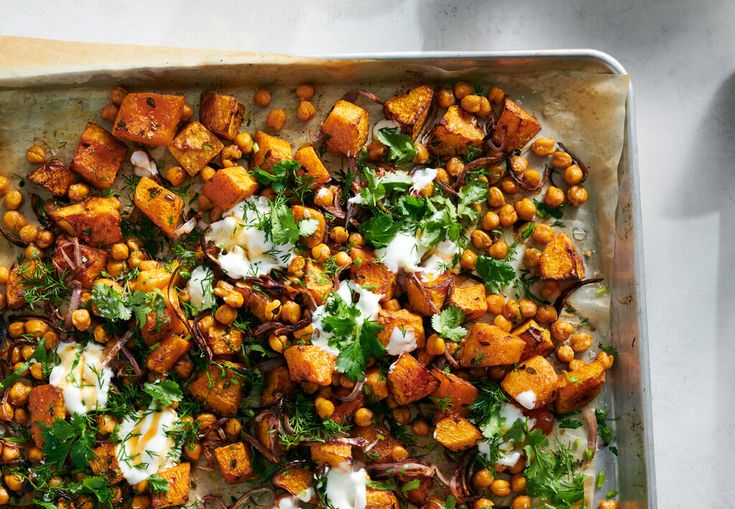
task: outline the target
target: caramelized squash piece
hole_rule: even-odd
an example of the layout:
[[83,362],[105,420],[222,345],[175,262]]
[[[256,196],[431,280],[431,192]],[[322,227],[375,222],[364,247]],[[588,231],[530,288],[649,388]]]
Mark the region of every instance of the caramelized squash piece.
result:
[[479,126],[476,118],[471,114],[464,111],[457,104],[449,107],[443,117],[432,131],[430,147],[434,154],[443,157],[462,156],[472,147],[481,147],[485,134]]
[[405,93],[388,98],[384,103],[384,112],[387,118],[398,123],[403,131],[410,133],[414,139],[418,136],[425,123],[431,108],[434,93],[430,86],[422,85]]
[[439,380],[433,375],[411,355],[407,353],[403,353],[399,357],[390,367],[387,377],[388,379],[388,385],[395,401],[400,405],[407,405],[428,396],[434,392],[439,385]]
[[71,163],[71,170],[77,173],[95,188],[100,189],[109,189],[113,184],[127,152],[127,146],[115,138],[105,129],[89,121],[81,137],[80,143],[77,147]]
[[538,120],[515,102],[506,97],[504,101],[503,108],[493,131],[492,140],[495,145],[502,147],[503,152],[508,153],[514,150],[523,148],[541,129],[541,125]]
[[193,121],[180,131],[168,148],[171,153],[185,171],[191,176],[197,175],[207,164],[219,154],[224,147],[223,143],[201,123],[197,121]]
[[495,326],[481,322],[475,322],[470,328],[468,336],[462,343],[458,359],[459,363],[464,367],[486,367],[511,365],[519,361],[526,345],[525,341]]
[[170,146],[173,142],[178,126],[182,119],[183,111],[186,101],[183,96],[152,93],[129,93],[124,97],[113,125],[112,134],[117,138],[150,146]]
[[478,429],[466,419],[458,415],[451,415],[438,420],[436,424],[434,435],[435,440],[451,451],[455,452],[462,451],[474,446],[480,439],[482,435]]
[[338,100],[322,125],[322,131],[327,137],[326,145],[330,152],[348,156],[355,156],[367,141],[369,130],[369,116],[367,111],[353,103],[343,100]]
[[539,270],[541,279],[563,281],[574,281],[584,279],[584,265],[581,257],[578,253],[572,241],[566,234],[560,232],[555,234],[551,242],[547,244],[542,253],[539,260]]
[[244,116],[244,106],[233,96],[211,93],[206,91],[201,94],[200,101],[200,110],[199,115],[201,123],[210,131],[220,137],[231,141],[234,140],[238,133]]
[[526,360],[515,368],[507,373],[501,383],[502,388],[522,406],[528,410],[532,410],[546,406],[556,398],[559,384],[558,376],[552,365],[543,357],[535,356]]

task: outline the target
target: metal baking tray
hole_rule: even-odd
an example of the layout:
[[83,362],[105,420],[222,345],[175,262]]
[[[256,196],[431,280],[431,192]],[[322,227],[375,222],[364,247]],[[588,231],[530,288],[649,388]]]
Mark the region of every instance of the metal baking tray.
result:
[[[14,39],[9,44],[17,48],[20,41],[28,54],[37,55],[43,65],[13,67],[0,60],[0,89],[59,88],[113,86],[122,83],[129,87],[174,88],[272,83],[279,84],[307,81],[334,83],[350,81],[425,80],[435,82],[501,74],[549,71],[627,74],[623,66],[611,56],[595,50],[560,50],[497,52],[432,52],[342,55],[322,55],[317,58],[273,56],[225,52],[125,47]],[[616,213],[616,235],[611,292],[611,341],[620,353],[604,396],[605,402],[614,409],[618,455],[616,463],[601,465],[618,491],[621,509],[654,509],[656,504],[649,366],[645,306],[641,221],[633,93],[632,86],[628,90],[623,151],[618,168],[619,194]],[[401,63],[401,71],[396,69],[395,63]],[[8,38],[0,38],[6,47]]]

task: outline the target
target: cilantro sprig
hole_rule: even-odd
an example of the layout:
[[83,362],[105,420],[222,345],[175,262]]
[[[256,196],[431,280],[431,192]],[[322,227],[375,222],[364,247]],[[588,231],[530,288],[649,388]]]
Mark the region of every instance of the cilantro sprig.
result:
[[378,130],[377,137],[379,141],[388,147],[387,159],[399,166],[405,166],[413,161],[417,154],[417,150],[413,143],[411,137],[400,132],[399,128],[383,128]]
[[461,341],[467,334],[467,329],[461,326],[466,317],[465,313],[459,308],[452,306],[448,306],[438,314],[434,314],[431,319],[432,328],[442,337],[454,341]]
[[160,290],[149,292],[138,291],[119,293],[112,287],[98,283],[92,287],[92,301],[97,311],[98,315],[111,321],[128,321],[134,314],[138,328],[143,328],[146,324],[150,314],[155,311],[156,321],[156,328],[159,329],[168,319],[165,314],[165,301]]
[[94,459],[95,431],[91,418],[85,415],[74,413],[68,421],[57,418],[49,425],[40,424],[43,440],[43,451],[46,456],[45,460],[47,464],[62,468],[69,457],[73,466],[80,469],[88,467],[90,461]]
[[177,382],[170,380],[159,380],[153,383],[145,383],[143,387],[143,391],[157,401],[163,406],[168,406],[183,399],[183,394]]

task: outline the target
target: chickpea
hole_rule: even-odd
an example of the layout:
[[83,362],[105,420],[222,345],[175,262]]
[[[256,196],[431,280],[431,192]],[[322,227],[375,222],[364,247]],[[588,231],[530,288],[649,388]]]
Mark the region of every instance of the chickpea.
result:
[[24,406],[27,402],[31,391],[31,387],[21,382],[15,382],[10,388],[8,394],[8,399],[13,405],[18,406]]
[[28,244],[33,243],[37,236],[39,230],[37,226],[29,224],[20,229],[19,234],[20,239],[24,244]]
[[428,149],[425,144],[421,143],[416,143],[415,148],[417,152],[413,160],[413,164],[426,164],[430,157]]
[[[26,454],[28,459],[33,462],[38,462],[42,461],[45,457],[44,453],[41,448],[35,447],[31,447]],[[17,411],[16,413],[16,420],[17,418]]]
[[514,498],[511,504],[511,509],[531,509],[532,505],[532,502],[530,497],[526,495],[521,495]]
[[570,371],[575,371],[584,367],[585,363],[583,360],[579,359],[572,359],[574,360],[570,361],[568,366]]
[[553,153],[552,164],[553,168],[566,168],[572,165],[573,161],[571,155],[565,152],[561,151],[557,151]]
[[196,417],[196,421],[200,426],[200,430],[205,431],[209,429],[217,420],[217,418],[213,413],[201,413]]
[[474,92],[474,89],[471,84],[463,81],[459,81],[454,84],[453,88],[454,96],[460,100]]
[[451,157],[447,162],[446,167],[446,171],[451,175],[455,177],[459,175],[464,169],[464,163],[459,159],[455,157]]
[[596,358],[603,366],[606,369],[612,369],[614,362],[614,356],[607,353],[603,351],[599,351]]
[[533,201],[525,197],[515,203],[514,208],[519,218],[525,221],[531,221],[535,217],[536,211],[536,206]]
[[598,505],[598,509],[618,509],[619,506],[618,501],[614,500],[601,500]]
[[577,333],[570,337],[571,346],[574,351],[578,353],[583,352],[587,350],[592,346],[593,340],[592,335],[585,333]]
[[282,305],[280,315],[281,319],[286,322],[292,324],[296,324],[300,320],[301,316],[301,306],[297,303],[293,301],[287,301]]
[[119,111],[119,107],[112,103],[111,103],[104,106],[100,111],[100,117],[104,120],[110,122],[114,122],[115,118],[116,118]]
[[535,316],[537,309],[537,305],[533,300],[524,298],[519,301],[519,310],[522,318],[531,318]]
[[534,268],[538,266],[541,254],[541,251],[535,248],[527,248],[524,253],[524,259],[523,257],[524,265],[528,268]]
[[179,359],[174,366],[174,371],[178,377],[185,379],[189,377],[193,371],[193,364],[190,360],[186,359]]
[[3,217],[3,222],[6,227],[15,232],[19,231],[22,227],[26,225],[26,219],[22,214],[17,211],[6,211]]
[[353,419],[355,424],[360,427],[365,427],[371,425],[373,420],[373,412],[367,408],[361,406],[355,413]]
[[24,251],[24,255],[25,259],[34,259],[43,257],[43,253],[38,247],[31,243],[26,248]]
[[541,174],[538,170],[532,169],[528,169],[523,174],[523,179],[527,186],[534,188],[538,187],[541,181]]
[[392,410],[392,415],[397,424],[404,425],[411,421],[411,412],[408,407],[402,406],[404,407],[398,407]]
[[476,500],[473,505],[473,509],[489,509],[493,507],[494,507],[494,502],[491,500],[487,498],[481,497]]
[[552,227],[544,224],[536,224],[533,231],[531,236],[534,242],[541,245],[545,245],[551,241],[554,235],[554,231]]
[[200,169],[199,175],[204,182],[208,181],[209,180],[215,175],[216,171],[215,169],[209,166],[205,166],[201,171]]
[[315,92],[314,86],[310,84],[301,84],[296,88],[295,93],[300,100],[304,101],[309,101],[314,96]]
[[437,102],[440,107],[445,109],[455,104],[456,99],[452,90],[442,87],[437,92]]
[[493,104],[497,105],[503,102],[505,97],[505,94],[502,88],[496,87],[492,87],[488,92],[488,98]]
[[516,320],[521,318],[520,309],[518,302],[510,298],[504,305],[502,315],[509,320]]
[[507,204],[502,206],[499,212],[499,217],[500,223],[502,227],[509,227],[515,224],[518,220],[518,214],[515,209],[513,205]]
[[184,446],[184,452],[187,458],[192,461],[196,461],[200,458],[203,448],[201,444],[194,442],[196,443],[191,443]]
[[122,261],[127,259],[130,253],[129,249],[127,245],[123,243],[117,243],[112,245],[111,251],[111,255],[114,260]]
[[343,268],[351,265],[353,261],[352,257],[345,251],[341,251],[336,253],[334,257],[334,261],[338,266]]
[[229,418],[225,426],[224,430],[227,436],[232,439],[237,439],[242,431],[242,424],[240,420],[236,418]]
[[578,207],[587,202],[588,198],[588,194],[587,190],[582,187],[577,185],[570,187],[567,191],[567,198],[573,206]]
[[467,112],[472,113],[476,113],[480,111],[481,107],[481,97],[478,95],[470,94],[462,97],[460,102],[461,108]]
[[18,492],[22,490],[24,486],[24,479],[19,475],[10,473],[6,473],[3,477],[4,482],[8,489],[13,491]]
[[506,204],[504,195],[500,188],[493,186],[488,189],[487,203],[489,207],[496,209],[503,207]]
[[8,191],[4,197],[3,202],[4,205],[7,210],[14,211],[19,209],[23,202],[23,196],[21,192],[16,190]]
[[555,308],[551,305],[542,305],[538,307],[536,316],[536,320],[542,324],[549,324],[557,320],[558,316]]
[[557,341],[563,341],[569,338],[572,333],[574,332],[574,328],[568,321],[559,319],[552,323],[550,329],[552,337]]
[[33,355],[35,351],[35,346],[31,345],[26,345],[21,348],[21,355],[23,360],[27,360],[31,358]]
[[153,270],[158,268],[158,262],[154,260],[144,260],[140,262],[138,266],[139,270],[144,271]]
[[331,229],[330,234],[330,239],[334,242],[338,244],[342,244],[348,240],[349,234],[345,228],[340,226],[338,226]]
[[0,175],[0,196],[5,196],[9,190],[10,188],[10,181],[7,177]]
[[550,138],[544,137],[539,137],[532,143],[531,149],[536,156],[541,157],[547,157],[553,154],[556,143],[556,141]]
[[488,234],[481,230],[474,230],[471,234],[471,239],[474,246],[478,249],[486,249],[492,244],[492,240]]
[[544,203],[548,206],[552,208],[556,208],[562,205],[565,200],[565,196],[563,190],[557,187],[553,186],[549,186],[546,191],[544,197]]
[[276,319],[280,314],[280,310],[281,304],[280,300],[276,299],[269,302],[265,305],[264,313],[267,320],[271,321]]
[[511,491],[510,483],[508,481],[500,479],[496,479],[491,483],[490,489],[493,494],[497,496],[508,496]]
[[96,417],[97,426],[101,434],[105,435],[109,435],[113,433],[117,424],[117,420],[108,415],[101,414]]
[[134,496],[131,505],[131,509],[149,509],[151,505],[151,498],[149,495],[139,494]]
[[178,166],[171,166],[165,170],[164,174],[164,178],[173,186],[177,187],[182,185],[186,177],[186,173],[182,167]]
[[35,243],[39,248],[44,249],[49,248],[54,241],[54,235],[51,231],[47,230],[41,230],[36,238]]
[[481,489],[490,487],[490,486],[494,480],[494,476],[490,470],[485,468],[479,470],[474,474],[472,479],[473,485],[477,488]]
[[69,199],[75,202],[80,202],[87,198],[89,194],[89,188],[86,184],[82,183],[77,183],[71,185],[68,190],[68,195]]
[[487,307],[487,311],[492,314],[498,315],[502,313],[503,307],[505,303],[505,299],[503,295],[497,294],[489,294],[486,299]]
[[42,164],[46,159],[46,155],[45,150],[41,147],[36,145],[31,147],[27,149],[26,153],[26,157],[27,161],[33,164]]
[[362,234],[356,232],[349,234],[348,241],[348,243],[354,246],[360,246],[364,245],[365,240]]
[[25,323],[17,321],[19,322],[13,322],[9,325],[8,329],[8,333],[10,337],[14,339],[19,337],[25,333]]
[[277,132],[281,131],[285,124],[287,116],[285,111],[281,108],[277,108],[272,110],[269,114],[267,118],[266,124],[272,129]]
[[243,155],[248,155],[252,152],[254,144],[252,137],[249,133],[245,132],[241,132],[236,136],[234,141],[241,151]]
[[512,169],[515,174],[519,175],[526,171],[528,168],[529,163],[527,159],[523,157],[519,156],[513,156],[510,160]]
[[314,118],[316,112],[316,108],[312,103],[307,100],[302,100],[298,105],[296,111],[296,115],[299,120],[306,122]]
[[113,104],[119,106],[121,105],[124,99],[128,95],[128,91],[122,87],[115,87],[110,90],[110,99]]
[[88,310],[84,309],[76,309],[72,314],[72,322],[75,328],[80,331],[84,331],[88,330],[91,324],[91,318]]
[[[43,368],[43,364],[39,363],[33,363],[30,368],[30,372],[32,377],[36,380],[40,380],[44,378]],[[46,346],[49,346],[48,342]]]
[[331,255],[331,251],[329,247],[325,244],[322,243],[315,246],[311,249],[311,254],[314,259],[321,263],[325,262],[329,257]]
[[27,424],[29,415],[25,408],[17,407],[19,408],[15,408],[14,415],[14,422],[23,425]]
[[491,245],[488,249],[487,252],[490,257],[501,260],[507,257],[509,252],[509,248],[507,244],[504,240],[498,240]]
[[525,458],[521,457],[516,463],[514,466],[510,467],[510,469],[508,470],[510,474],[515,474],[520,473],[525,469],[526,463]]
[[230,291],[224,298],[224,303],[230,307],[236,309],[242,308],[244,304],[244,295],[237,291]]
[[449,184],[449,175],[445,168],[437,168],[437,173],[436,180],[445,184]]
[[572,165],[565,168],[563,174],[563,179],[565,183],[569,186],[577,185],[581,182],[584,177],[584,174],[581,168],[577,165]]
[[30,319],[25,322],[24,328],[26,333],[36,338],[41,336],[47,332],[49,328],[48,324],[44,321],[39,319]]
[[409,453],[403,446],[399,445],[395,445],[391,450],[391,456],[394,461],[399,462],[404,460],[408,457]]
[[3,460],[8,462],[17,460],[20,456],[20,449],[14,445],[10,445],[6,443],[3,448],[1,456]]
[[556,281],[546,281],[543,285],[541,291],[541,296],[550,301],[554,300],[558,297],[561,292],[561,288],[560,284]]
[[519,192],[519,188],[515,181],[508,177],[503,177],[499,182],[499,186],[502,191],[506,194],[514,194]]
[[460,261],[460,265],[463,269],[468,270],[473,270],[476,268],[477,256],[472,250],[466,249],[462,254]]
[[419,418],[414,421],[411,426],[412,432],[415,436],[423,437],[428,435],[430,431],[430,427],[426,420]]
[[501,313],[494,318],[493,323],[495,326],[506,332],[510,332],[512,328],[512,322],[505,317]]
[[560,345],[556,351],[556,356],[559,361],[563,363],[567,363],[571,362],[574,358],[574,352],[570,345]]
[[254,101],[256,105],[262,108],[266,107],[271,103],[272,97],[271,93],[265,89],[260,89],[256,91],[254,97]]
[[443,355],[446,349],[446,343],[443,338],[436,334],[431,334],[427,340],[426,346],[426,350],[428,354],[432,356],[436,356]]
[[234,322],[237,317],[237,311],[233,308],[226,304],[220,306],[216,311],[214,316],[217,321],[224,325],[230,326]]
[[291,261],[288,268],[288,273],[294,276],[299,277],[303,277],[304,273],[306,262],[305,258],[301,256],[295,256]]
[[511,479],[511,490],[516,493],[523,492],[526,488],[527,483],[525,477],[521,474],[515,474]]
[[105,344],[110,340],[108,333],[102,325],[96,325],[93,330],[93,336],[95,341],[101,344]]
[[382,304],[382,308],[387,311],[397,311],[401,309],[401,307],[400,302],[396,299],[391,299]]
[[488,117],[492,111],[492,107],[490,101],[485,96],[480,96],[480,109],[476,112],[476,116],[483,118]]
[[4,487],[0,487],[0,506],[4,506],[8,504],[10,499],[9,493],[8,492]]
[[373,140],[367,147],[368,153],[368,158],[372,161],[380,161],[385,157],[386,146],[377,140]]

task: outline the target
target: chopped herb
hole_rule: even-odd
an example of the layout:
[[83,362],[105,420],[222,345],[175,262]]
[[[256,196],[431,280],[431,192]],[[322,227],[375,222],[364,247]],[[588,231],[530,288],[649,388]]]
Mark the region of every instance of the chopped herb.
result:
[[458,308],[453,306],[449,306],[438,314],[434,314],[431,319],[432,328],[442,337],[454,341],[461,341],[467,334],[467,329],[461,326],[466,317],[464,312]]
[[571,429],[575,429],[579,428],[584,424],[580,421],[575,419],[561,419],[559,422],[559,427],[562,428]]
[[147,479],[148,485],[151,489],[153,493],[158,494],[163,494],[168,492],[170,488],[169,482],[165,479],[157,475],[153,475]]
[[69,456],[73,466],[80,469],[88,467],[90,461],[94,459],[95,434],[90,416],[73,413],[68,421],[57,418],[49,426],[39,423],[42,431],[43,443],[43,451],[46,455],[45,460],[47,464],[54,465],[59,469],[63,467]]
[[413,143],[411,137],[400,132],[399,128],[384,128],[378,130],[377,137],[379,141],[389,148],[387,156],[388,160],[393,162],[398,166],[403,166],[412,162],[417,154],[417,150]]
[[506,261],[499,260],[486,256],[482,255],[477,257],[476,268],[477,273],[483,280],[487,288],[493,293],[501,293],[504,288],[514,280],[516,273],[512,266]]
[[143,391],[148,394],[156,400],[160,402],[162,406],[168,406],[175,402],[180,402],[183,398],[183,394],[178,384],[172,380],[160,380],[153,383],[145,383],[143,387]]

